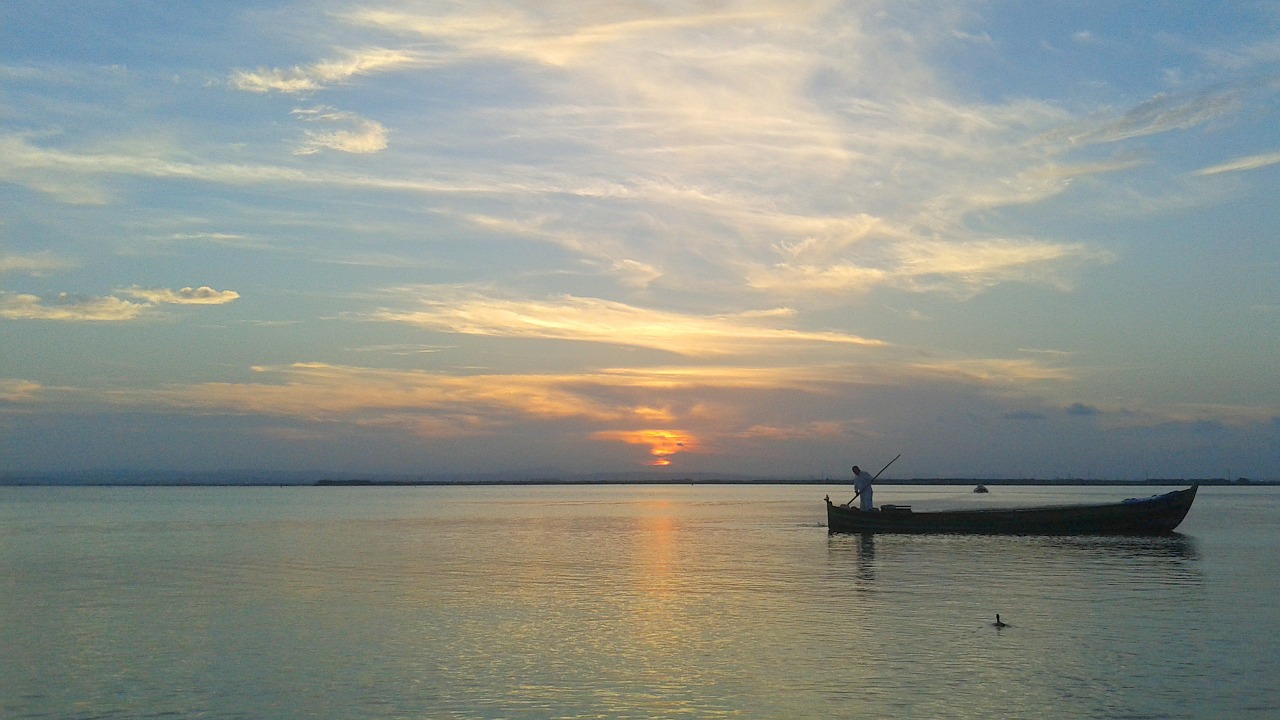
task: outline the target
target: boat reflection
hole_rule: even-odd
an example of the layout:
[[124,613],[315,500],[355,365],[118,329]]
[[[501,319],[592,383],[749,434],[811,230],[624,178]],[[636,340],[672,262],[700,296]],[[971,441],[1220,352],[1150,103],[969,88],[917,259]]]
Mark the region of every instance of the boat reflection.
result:
[[1095,555],[1099,557],[1156,558],[1166,558],[1192,561],[1200,559],[1198,544],[1193,537],[1177,533],[1162,536],[1052,536],[1024,538],[1044,547]]
[[1012,552],[1018,555],[1034,554],[1038,550],[1084,553],[1100,557],[1167,558],[1186,560],[1199,560],[1200,554],[1197,541],[1193,537],[1178,533],[1154,536],[1110,535],[1073,535],[1069,536],[1047,535],[985,535],[963,534],[901,535],[878,535],[873,533],[829,534],[828,545],[833,552],[846,554],[852,551],[860,561],[873,562],[878,536],[882,542],[911,545],[932,542],[960,545],[997,546],[1004,552]]
[[999,535],[914,535],[865,533],[828,535],[828,555],[833,576],[855,581],[854,590],[870,590],[877,580],[896,577],[903,573],[939,576],[958,574],[984,578],[1019,572],[1043,578],[1081,572],[1098,576],[1105,575],[1119,582],[1125,576],[1136,582],[1151,581],[1176,584],[1199,583],[1201,554],[1196,538],[1176,533],[1160,536],[1021,536]]
[[828,535],[828,543],[830,554],[844,558],[852,556],[855,561],[856,577],[859,582],[855,589],[866,590],[875,581],[875,568],[876,536],[873,532],[856,534]]

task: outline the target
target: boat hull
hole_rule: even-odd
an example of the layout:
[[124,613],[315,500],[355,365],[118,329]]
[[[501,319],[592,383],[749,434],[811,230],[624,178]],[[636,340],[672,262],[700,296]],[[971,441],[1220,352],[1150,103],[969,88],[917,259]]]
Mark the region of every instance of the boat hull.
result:
[[1183,521],[1194,500],[1198,486],[1153,497],[1106,504],[1049,506],[1045,507],[918,512],[886,505],[880,510],[866,511],[834,504],[827,498],[828,530],[832,533],[957,533],[990,534],[1054,534],[1059,535],[1086,534],[1132,534],[1145,535],[1170,533]]

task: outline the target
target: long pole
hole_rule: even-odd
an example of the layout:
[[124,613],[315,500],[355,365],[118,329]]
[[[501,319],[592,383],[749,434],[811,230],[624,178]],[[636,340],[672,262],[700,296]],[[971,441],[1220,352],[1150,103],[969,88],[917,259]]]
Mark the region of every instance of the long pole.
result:
[[[873,478],[873,482],[890,466],[898,459],[902,456],[900,452],[895,458],[885,465]],[[855,492],[855,496],[845,505],[852,506],[853,501],[859,497],[861,491],[859,490]]]
[[873,478],[873,481],[879,477],[884,471],[898,459],[901,457],[901,453],[900,453],[877,473]]

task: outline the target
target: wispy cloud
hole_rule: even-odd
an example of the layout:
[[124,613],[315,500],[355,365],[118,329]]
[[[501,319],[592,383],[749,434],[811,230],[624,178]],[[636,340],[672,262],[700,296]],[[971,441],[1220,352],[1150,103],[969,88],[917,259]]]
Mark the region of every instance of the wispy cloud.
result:
[[[1029,361],[978,359],[909,364],[802,366],[674,366],[647,368],[615,368],[553,373],[454,373],[348,366],[314,362],[252,368],[259,380],[240,383],[217,382],[111,394],[111,401],[157,409],[172,406],[240,413],[288,416],[329,422],[379,416],[388,412],[470,414],[501,422],[519,418],[576,418],[615,423],[692,422],[703,416],[706,399],[727,390],[767,393],[777,391],[815,395],[832,394],[837,386],[898,384],[909,385],[927,381],[1004,389],[1068,379],[1068,372]],[[808,434],[836,433],[847,427],[820,423],[808,426]]]
[[285,69],[275,68],[261,68],[254,70],[236,70],[229,78],[230,85],[236,89],[259,93],[276,92],[290,94],[314,92],[330,85],[344,82],[353,77],[398,69],[417,64],[420,60],[413,54],[403,50],[380,48],[370,48],[362,50],[349,51],[342,57]]
[[73,262],[59,258],[48,252],[44,252],[33,254],[11,254],[0,251],[0,274],[11,272],[21,273],[36,276],[74,266]]
[[1043,139],[1080,144],[1110,143],[1195,127],[1238,110],[1241,106],[1240,91],[1236,88],[1217,87],[1179,94],[1163,93],[1154,96],[1118,116],[1099,115],[1083,123],[1046,134]]
[[77,322],[120,322],[136,319],[150,307],[147,303],[134,303],[114,297],[79,297],[61,293],[50,303],[35,295],[0,292],[0,318],[19,320],[43,320]]
[[[252,368],[259,379],[241,383],[218,382],[127,391],[116,389],[104,398],[108,403],[156,411],[183,410],[284,417],[319,423],[346,423],[354,426],[395,428],[426,437],[455,437],[496,432],[519,423],[591,422],[599,432],[591,437],[606,442],[635,442],[653,447],[659,460],[683,442],[685,451],[701,446],[695,435],[723,431],[722,425],[737,414],[713,399],[728,390],[751,393],[786,392],[825,393],[831,385],[850,382],[851,368],[807,368],[691,367],[612,369],[563,373],[460,374],[333,365],[324,363],[298,363]],[[672,423],[695,423],[707,430],[670,431]]]
[[968,294],[1005,282],[1044,282],[1060,286],[1059,271],[1069,262],[1106,262],[1112,259],[1111,254],[1074,243],[1059,243],[1026,239],[991,239],[960,242],[931,239],[903,240],[868,250],[866,265],[845,260],[819,265],[785,262],[751,271],[747,278],[752,287],[787,294],[814,292],[864,292],[885,284],[912,291]]
[[764,3],[734,12],[710,13],[656,13],[651,9],[630,16],[626,8],[584,5],[570,11],[548,12],[537,10],[525,12],[515,5],[498,12],[479,7],[467,12],[448,13],[433,10],[357,9],[342,16],[350,23],[423,38],[453,48],[449,56],[459,59],[482,57],[512,57],[552,66],[563,66],[584,62],[599,48],[631,43],[646,36],[660,41],[681,30],[695,30],[769,21],[786,22],[811,13],[819,5]]
[[1280,37],[1271,36],[1260,41],[1241,45],[1235,45],[1216,47],[1196,47],[1194,51],[1214,65],[1234,71],[1246,70],[1261,65],[1268,65],[1280,62]]
[[340,366],[321,363],[296,363],[290,366],[253,368],[265,382],[243,383],[209,383],[154,392],[137,392],[132,401],[144,404],[162,403],[230,412],[247,412],[330,421],[340,419],[363,422],[392,413],[410,413],[430,415],[488,417],[490,422],[503,422],[518,418],[582,418],[599,421],[614,421],[646,416],[627,404],[610,404],[574,388],[607,383],[607,377],[566,374],[450,375],[426,372]]
[[284,187],[330,186],[342,188],[447,195],[466,195],[488,197],[511,193],[531,193],[560,194],[590,198],[607,196],[616,190],[616,186],[590,179],[571,179],[546,177],[546,182],[531,185],[529,181],[495,177],[486,180],[476,175],[461,176],[424,175],[419,177],[365,175],[332,171],[316,171],[280,165],[194,160],[189,154],[180,157],[102,152],[81,152],[43,147],[31,143],[29,137],[14,134],[0,135],[0,179],[26,186],[70,203],[106,203],[108,197],[90,182],[100,176],[159,178],[240,186],[274,184]]
[[[514,187],[458,179],[440,180],[396,177],[385,178],[328,171],[309,171],[279,165],[200,161],[187,156],[180,158],[101,152],[77,152],[34,145],[25,137],[14,135],[0,135],[0,178],[49,194],[64,202],[104,204],[110,199],[94,182],[97,178],[126,176],[210,183],[232,186],[276,185],[284,187],[326,186],[435,194],[458,194],[490,195],[510,190]],[[579,188],[584,192],[594,192],[589,188]]]
[[1066,381],[1073,378],[1073,373],[1066,369],[1047,365],[1029,360],[1013,359],[963,359],[959,360],[911,363],[907,370],[921,378],[930,376],[953,382],[976,383],[984,385],[996,384],[1001,385]]
[[693,356],[729,354],[766,345],[838,344],[860,346],[884,346],[885,342],[837,332],[807,332],[773,326],[778,319],[792,314],[786,310],[757,313],[700,316],[642,308],[604,299],[566,296],[553,301],[510,300],[438,289],[422,288],[419,309],[403,311],[384,310],[372,315],[373,320],[402,323],[458,334],[551,339],[644,347]]
[[180,290],[162,289],[144,289],[135,286],[118,290],[117,294],[143,301],[134,302],[113,296],[95,297],[60,293],[50,301],[34,295],[0,292],[0,318],[16,320],[42,320],[76,322],[124,322],[139,319],[156,306],[164,304],[197,305],[214,305],[232,302],[240,296],[234,291],[218,291],[206,286],[195,288],[187,287]]
[[253,368],[255,379],[243,382],[214,382],[130,390],[114,388],[100,399],[108,404],[155,412],[219,413],[283,418],[315,424],[387,429],[431,439],[510,433],[514,427],[611,445],[621,443],[647,447],[648,464],[667,465],[677,454],[694,452],[709,456],[733,452],[744,442],[824,442],[865,432],[857,419],[805,417],[800,421],[760,423],[760,416],[781,403],[820,404],[848,393],[849,388],[894,385],[913,389],[925,384],[1001,394],[1063,380],[1066,373],[1029,362],[975,360],[924,364],[886,363],[876,366],[854,365],[760,367],[695,365],[652,368],[620,368],[548,373],[457,373],[346,366],[315,362]]
[[[742,0],[682,3],[344,1],[265,10],[235,6],[212,32],[205,11],[94,16],[96,36],[112,37],[126,18],[135,41],[117,67],[92,66],[86,53],[19,42],[0,70],[12,101],[0,137],[0,184],[7,189],[0,274],[0,322],[60,321],[33,331],[74,351],[86,324],[233,314],[200,365],[148,366],[129,389],[109,367],[136,349],[116,343],[53,365],[7,371],[48,384],[39,389],[7,380],[0,395],[39,406],[54,397],[175,416],[246,415],[299,442],[382,427],[412,455],[432,438],[490,434],[505,458],[549,439],[647,458],[704,462],[716,451],[769,444],[779,463],[890,435],[947,443],[937,418],[1040,417],[1042,430],[1099,431],[1105,424],[1173,422],[1161,403],[1262,385],[1273,298],[1240,296],[1239,288],[1266,287],[1266,231],[1239,237],[1253,264],[1201,252],[1206,282],[1191,299],[1152,304],[1176,257],[1158,248],[1196,230],[1184,218],[1268,229],[1266,182],[1280,155],[1270,151],[1280,53],[1264,9],[1146,12],[1163,33],[1087,4],[1015,24],[988,4]],[[1217,303],[1239,341],[1216,382],[1182,388],[1172,354],[1142,360],[1152,373],[1099,376],[1175,324],[1194,336],[1206,323],[1183,322]],[[227,286],[142,286],[167,277],[271,286],[249,305]],[[259,363],[299,357],[317,362],[260,367],[246,379],[227,366],[272,341]],[[176,342],[167,321],[135,333],[142,348]],[[942,424],[969,437],[955,457],[972,457],[980,434],[962,421]],[[1114,317],[1087,338],[1073,331],[1101,307]],[[1226,410],[1182,408],[1188,423],[1211,423]],[[93,389],[63,392],[72,372],[94,378]],[[74,267],[72,295],[44,277]],[[976,339],[1014,358],[969,355]],[[1032,327],[994,317],[1060,318]],[[1068,410],[1074,401],[1099,409],[1094,420]],[[1088,286],[1087,302],[1063,296]]]
[[102,177],[132,176],[146,178],[162,178],[239,184],[246,183],[305,181],[305,174],[297,170],[222,163],[201,163],[191,161],[189,157],[181,160],[169,159],[157,154],[101,152],[82,152],[41,146],[34,143],[31,137],[23,134],[0,134],[0,178],[51,195],[64,202],[75,204],[105,204],[110,197],[95,184]]
[[0,379],[0,403],[24,404],[36,401],[43,387],[40,383],[19,379]]
[[903,244],[898,250],[901,262],[897,274],[912,289],[932,289],[930,277],[957,282],[968,288],[986,287],[1009,281],[1047,280],[1054,277],[1052,273],[1067,260],[1103,262],[1111,259],[1111,254],[1090,249],[1080,244],[1046,242],[1029,239],[1016,240],[999,238],[963,243],[949,243],[940,241]]
[[408,356],[439,353],[448,348],[443,346],[408,344],[387,344],[344,348],[351,352],[384,353],[389,355]]
[[305,131],[305,139],[295,151],[295,154],[304,155],[313,154],[325,149],[358,154],[372,154],[387,148],[388,131],[384,126],[375,121],[359,117],[353,113],[338,110],[325,106],[317,106],[310,108],[300,108],[292,111],[294,115],[308,122],[335,124],[349,128],[329,131]]
[[[653,253],[637,253],[634,241],[623,256],[653,269],[650,277],[675,285],[692,279],[662,258],[677,251],[701,259],[726,281],[787,297],[815,290],[844,293],[918,277],[909,266],[890,266],[850,255],[847,250],[869,236],[883,246],[929,238],[958,245],[957,254],[987,244],[981,255],[999,263],[987,271],[928,272],[930,290],[953,284],[963,292],[1038,274],[1056,279],[1054,269],[1098,260],[1070,243],[1050,254],[1050,240],[984,237],[965,222],[972,213],[1040,201],[1064,192],[1072,177],[1133,168],[1134,161],[1070,166],[1055,159],[1070,144],[1059,138],[1052,149],[1030,141],[1072,119],[1052,104],[1020,99],[992,105],[965,104],[942,98],[923,58],[895,46],[893,64],[877,51],[890,40],[867,29],[881,22],[876,13],[815,3],[754,2],[724,12],[667,14],[616,7],[537,12],[516,6],[501,13],[466,8],[357,10],[342,16],[347,22],[425,40],[445,59],[464,64],[481,57],[502,63],[537,85],[544,102],[510,111],[527,149],[571,147],[556,160],[567,177],[619,177],[603,196],[627,200],[633,217],[654,224]],[[603,248],[617,224],[599,216],[575,213],[570,227],[559,213],[544,213],[533,235],[594,257],[611,257]],[[818,76],[846,91],[845,107],[815,103],[811,81]],[[1128,121],[1152,129],[1184,122],[1157,118],[1155,109]],[[1008,262],[1017,244],[1038,259]],[[519,218],[490,217],[493,230]],[[1001,260],[990,249],[998,242],[1010,250]],[[481,119],[505,117],[500,106]],[[809,249],[802,258],[792,253],[799,245]]]
[[785,442],[823,440],[850,436],[855,432],[854,424],[850,421],[813,421],[791,426],[763,425],[753,425],[738,433],[737,437],[745,439]]
[[1232,172],[1248,171],[1280,163],[1280,152],[1273,152],[1243,157],[1232,161],[1199,169],[1193,174],[1204,176]]

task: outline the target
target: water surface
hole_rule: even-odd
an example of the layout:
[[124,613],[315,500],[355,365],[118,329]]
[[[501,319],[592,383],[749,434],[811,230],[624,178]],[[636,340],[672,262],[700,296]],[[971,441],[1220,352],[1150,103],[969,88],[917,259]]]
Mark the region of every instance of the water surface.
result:
[[[844,499],[848,486],[674,486],[317,488],[0,488],[0,718],[398,718],[907,717],[1271,718],[1280,716],[1280,617],[1271,604],[1280,587],[1280,491],[1269,488],[1204,488],[1178,535],[1156,538],[827,535],[822,496]],[[965,488],[884,487],[876,499],[924,508],[950,504],[1068,502],[1131,497],[1133,488],[1008,488],[975,497]],[[992,628],[997,611],[1012,627]]]

